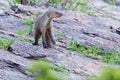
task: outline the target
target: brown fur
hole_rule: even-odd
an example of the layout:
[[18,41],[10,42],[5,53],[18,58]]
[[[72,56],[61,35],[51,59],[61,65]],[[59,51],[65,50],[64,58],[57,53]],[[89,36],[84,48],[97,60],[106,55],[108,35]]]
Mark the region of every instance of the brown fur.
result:
[[52,28],[51,24],[53,23],[51,22],[53,18],[58,18],[62,16],[62,13],[61,13],[54,11],[49,11],[45,12],[40,18],[39,16],[35,23],[34,30],[34,35],[35,43],[34,41],[33,45],[38,45],[38,42],[41,35],[42,37],[42,41],[44,49],[45,48],[51,47],[51,41],[54,45],[55,43],[55,41],[53,40],[51,28]]

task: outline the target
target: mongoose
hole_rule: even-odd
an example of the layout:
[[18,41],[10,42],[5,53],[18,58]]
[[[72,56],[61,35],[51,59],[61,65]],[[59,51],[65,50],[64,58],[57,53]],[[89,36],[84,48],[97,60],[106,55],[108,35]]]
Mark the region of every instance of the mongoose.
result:
[[51,32],[52,24],[52,19],[54,18],[58,18],[62,16],[62,13],[54,11],[49,11],[45,12],[41,17],[38,17],[35,23],[34,30],[34,37],[35,43],[34,41],[33,45],[38,45],[38,42],[41,35],[42,37],[42,43],[44,48],[52,47],[51,46],[51,41],[54,45],[55,43],[55,42],[52,36],[52,30]]

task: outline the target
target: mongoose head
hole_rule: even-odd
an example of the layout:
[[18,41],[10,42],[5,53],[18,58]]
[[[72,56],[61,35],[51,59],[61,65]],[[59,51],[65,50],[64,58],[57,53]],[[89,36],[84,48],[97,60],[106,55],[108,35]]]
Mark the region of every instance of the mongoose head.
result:
[[47,11],[48,15],[47,16],[51,18],[58,18],[62,16],[63,14],[59,12],[55,11]]

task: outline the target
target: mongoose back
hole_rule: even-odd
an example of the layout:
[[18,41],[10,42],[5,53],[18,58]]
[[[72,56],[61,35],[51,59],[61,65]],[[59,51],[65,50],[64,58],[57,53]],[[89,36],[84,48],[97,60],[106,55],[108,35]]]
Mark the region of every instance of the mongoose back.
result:
[[41,17],[38,17],[35,23],[34,30],[34,37],[35,43],[34,41],[33,45],[38,45],[38,42],[41,35],[42,37],[42,43],[44,48],[46,48],[51,47],[51,41],[54,45],[55,43],[55,42],[52,36],[52,30],[51,32],[52,24],[51,26],[52,22],[53,17],[54,18],[58,18],[62,16],[62,13],[54,11],[49,11],[45,12]]

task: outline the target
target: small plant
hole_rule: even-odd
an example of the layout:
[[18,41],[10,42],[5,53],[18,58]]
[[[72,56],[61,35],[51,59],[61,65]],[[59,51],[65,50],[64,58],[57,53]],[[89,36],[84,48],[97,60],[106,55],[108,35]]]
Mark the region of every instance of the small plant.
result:
[[32,19],[28,19],[24,21],[23,24],[32,26],[34,22]]
[[57,35],[57,40],[62,40],[64,36],[64,34],[60,33],[58,34]]
[[23,24],[31,26],[26,30],[26,34],[28,35],[32,33],[33,28],[34,24],[33,25],[34,21],[32,19],[28,19],[24,21]]
[[27,31],[25,30],[21,30],[17,31],[17,34],[21,36],[23,36],[27,34]]
[[27,34],[30,35],[31,34],[33,29],[33,25],[31,26],[27,29]]
[[105,53],[102,55],[103,61],[111,64],[120,64],[120,55],[118,53],[114,52],[108,52],[106,53]]
[[54,3],[58,4],[62,2],[64,0],[48,0],[52,3]]
[[51,63],[44,61],[38,61],[36,62],[31,66],[30,71],[31,72],[36,76],[36,80],[60,80],[58,76],[57,76],[55,71],[53,69],[52,71],[53,65],[51,65]]
[[[90,9],[89,4],[93,5],[92,4],[92,0],[72,0],[74,1],[70,1],[73,3],[69,3],[68,8],[68,9],[76,11],[80,11],[87,14],[91,14],[89,15],[96,13],[96,11],[92,9]],[[72,6],[72,4],[73,4],[73,5]]]
[[8,39],[4,38],[0,38],[0,48],[7,50],[13,43],[15,40]]
[[97,47],[91,46],[93,47],[86,47],[85,45],[79,44],[78,43],[75,39],[69,47],[68,45],[68,49],[72,51],[75,51],[89,57],[97,59],[99,55],[100,56],[102,57],[102,61],[107,63],[114,64],[120,64],[120,55],[118,53],[114,52],[108,52],[100,54],[102,51],[103,50]]
[[26,41],[31,43],[30,39],[29,41],[29,36],[32,32],[33,28],[33,23],[35,22],[31,19],[28,19],[24,21],[23,24],[28,25],[29,25],[29,28],[25,30],[26,29],[22,30],[20,30],[16,33],[21,37]]
[[31,43],[31,40],[29,38],[29,33],[30,35],[32,31],[31,27],[26,30],[20,30],[16,33],[20,36],[18,37],[24,38],[22,39],[26,41],[24,42],[28,42]]
[[31,2],[32,3],[36,3],[38,1],[36,0],[28,0],[29,4]]
[[53,70],[60,71],[60,72],[64,72],[65,68],[65,66],[57,66],[53,65]]
[[97,58],[98,54],[100,53],[101,49],[97,47],[86,47],[85,45],[81,44],[79,45],[77,41],[75,39],[69,47],[68,45],[68,49],[73,51],[77,51],[77,52],[89,57],[96,58]]
[[112,5],[115,5],[116,3],[116,1],[114,0],[110,0],[108,3]]
[[102,72],[100,76],[98,76],[94,79],[91,80],[120,80],[120,68],[112,67],[109,68],[105,68]]
[[[9,5],[20,4],[21,4],[22,0],[8,0]],[[25,2],[26,4],[35,3],[38,1],[36,0],[25,0]]]
[[21,4],[21,0],[7,0],[9,4],[9,5],[20,4]]

